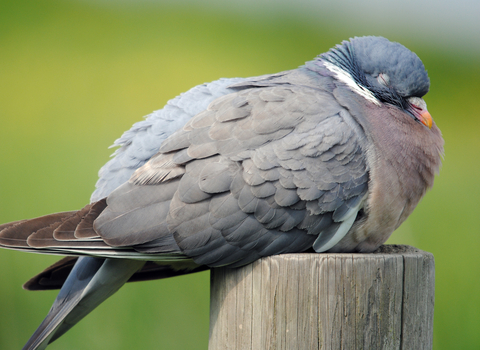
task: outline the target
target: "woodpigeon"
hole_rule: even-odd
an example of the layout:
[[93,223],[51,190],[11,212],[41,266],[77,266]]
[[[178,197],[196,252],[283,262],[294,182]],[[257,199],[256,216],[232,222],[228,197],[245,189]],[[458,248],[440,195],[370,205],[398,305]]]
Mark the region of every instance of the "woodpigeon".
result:
[[195,87],[174,99],[123,134],[115,143],[115,157],[102,168],[90,204],[78,211],[65,212],[0,225],[0,243],[2,247],[24,251],[67,256],[26,283],[24,287],[30,290],[62,288],[48,315],[23,349],[44,349],[128,281],[136,281],[169,277],[217,267],[238,267],[270,255],[302,252],[312,249],[317,252],[374,252],[409,215],[433,182],[441,164],[444,142],[422,99],[429,89],[429,77],[419,57],[401,44],[370,36],[350,39],[294,70],[251,78],[222,79]]

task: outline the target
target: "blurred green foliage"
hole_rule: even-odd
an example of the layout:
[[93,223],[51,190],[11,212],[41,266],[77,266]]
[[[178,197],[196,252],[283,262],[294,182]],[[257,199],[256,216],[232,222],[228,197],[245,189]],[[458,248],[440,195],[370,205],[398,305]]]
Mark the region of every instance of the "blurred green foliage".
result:
[[[292,69],[347,38],[368,34],[382,35],[381,28],[373,33],[360,28],[354,32],[324,18],[314,23],[279,12],[268,18],[237,16],[232,13],[182,6],[112,8],[58,1],[19,1],[0,4],[0,175],[0,223],[61,211],[78,209],[87,203],[97,177],[97,172],[113,151],[106,148],[142,116],[162,107],[166,101],[195,85],[223,77],[252,76]],[[480,267],[478,209],[480,194],[480,144],[479,93],[480,69],[475,59],[458,52],[450,52],[446,46],[436,48],[400,35],[389,39],[401,42],[419,55],[428,69],[433,87],[426,99],[433,117],[442,130],[446,141],[444,166],[434,188],[421,203],[411,217],[391,238],[390,243],[410,244],[434,253],[436,260],[436,298],[434,349],[474,349],[480,344],[480,311],[478,271]],[[202,273],[168,280],[131,284],[126,286],[48,349],[206,349],[208,340],[209,274]],[[24,281],[58,258],[0,250],[0,349],[19,349],[47,313],[56,292],[26,292],[19,288]]]

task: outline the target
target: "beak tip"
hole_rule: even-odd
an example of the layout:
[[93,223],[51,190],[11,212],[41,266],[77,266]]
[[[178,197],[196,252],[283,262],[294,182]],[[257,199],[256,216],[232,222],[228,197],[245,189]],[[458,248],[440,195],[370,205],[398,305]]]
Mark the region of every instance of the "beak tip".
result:
[[430,129],[431,129],[433,124],[433,120],[430,114],[427,110],[424,110],[420,115],[420,121],[426,126]]

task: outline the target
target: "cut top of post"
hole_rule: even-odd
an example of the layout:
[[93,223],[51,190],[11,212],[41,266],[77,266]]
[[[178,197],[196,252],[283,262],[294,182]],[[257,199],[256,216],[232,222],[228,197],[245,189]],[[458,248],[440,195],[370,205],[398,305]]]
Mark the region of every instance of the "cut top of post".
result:
[[409,246],[385,245],[372,254],[289,254],[273,256],[261,259],[249,265],[236,269],[221,268],[212,270],[211,287],[210,340],[209,349],[365,349],[432,349],[434,290],[434,255]]

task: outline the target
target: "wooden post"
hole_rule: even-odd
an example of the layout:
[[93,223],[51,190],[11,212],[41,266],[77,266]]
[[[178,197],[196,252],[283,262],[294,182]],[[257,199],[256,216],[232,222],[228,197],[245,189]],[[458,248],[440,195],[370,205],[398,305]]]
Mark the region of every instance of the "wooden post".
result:
[[341,349],[350,350],[393,349],[416,350],[432,348],[434,296],[434,260],[432,254],[407,246],[388,245],[380,247],[374,254],[290,254],[268,257],[238,269],[221,268],[212,270],[211,285],[210,327],[209,350],[242,349],[262,350],[267,349],[309,350],[314,349]]

